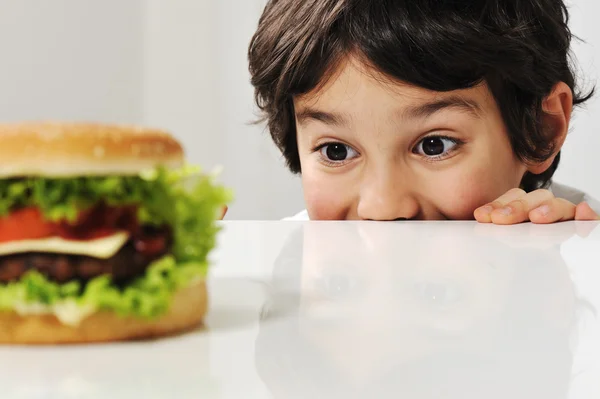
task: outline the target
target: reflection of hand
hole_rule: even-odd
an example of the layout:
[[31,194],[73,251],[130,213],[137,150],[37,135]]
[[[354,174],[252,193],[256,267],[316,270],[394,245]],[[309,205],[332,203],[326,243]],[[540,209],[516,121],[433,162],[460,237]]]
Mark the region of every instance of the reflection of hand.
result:
[[504,225],[516,224],[530,221],[534,223],[545,224],[569,220],[600,220],[600,218],[587,203],[574,204],[562,198],[557,198],[548,190],[541,189],[528,193],[521,189],[512,189],[494,201],[475,210],[474,215],[475,219],[482,223],[490,223]]
[[559,245],[574,237],[587,238],[594,230],[600,226],[600,223],[588,221],[572,221],[550,227],[542,225],[530,223],[507,227],[490,225],[491,224],[478,224],[474,226],[474,231],[477,236],[485,237],[495,239],[514,248],[548,249]]

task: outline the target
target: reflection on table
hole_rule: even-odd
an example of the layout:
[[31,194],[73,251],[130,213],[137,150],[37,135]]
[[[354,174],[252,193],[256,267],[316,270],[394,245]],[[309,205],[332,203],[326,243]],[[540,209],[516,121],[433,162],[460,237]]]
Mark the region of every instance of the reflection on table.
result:
[[594,305],[578,295],[560,250],[560,244],[572,236],[588,236],[598,224],[568,224],[550,231],[528,224],[509,229],[465,223],[438,224],[434,230],[425,224],[339,223],[312,223],[301,225],[289,238],[274,266],[269,300],[264,307],[256,343],[255,360],[260,376],[276,398],[352,397],[461,398],[567,398],[574,377],[573,366],[580,318],[595,311]]

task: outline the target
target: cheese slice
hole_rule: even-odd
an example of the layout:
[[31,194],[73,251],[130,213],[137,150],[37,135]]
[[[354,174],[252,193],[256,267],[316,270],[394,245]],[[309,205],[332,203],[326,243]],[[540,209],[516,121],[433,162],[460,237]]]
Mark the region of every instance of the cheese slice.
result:
[[115,255],[125,244],[129,239],[129,234],[126,232],[119,232],[113,235],[92,240],[84,241],[66,240],[59,237],[53,237],[42,239],[14,241],[0,244],[0,256],[21,253],[31,252],[54,253],[89,256],[94,258],[107,259]]

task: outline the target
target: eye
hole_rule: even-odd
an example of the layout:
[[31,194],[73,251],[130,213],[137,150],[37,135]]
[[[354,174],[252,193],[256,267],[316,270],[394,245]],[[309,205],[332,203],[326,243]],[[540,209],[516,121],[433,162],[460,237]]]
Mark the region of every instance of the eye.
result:
[[414,285],[414,290],[417,297],[429,306],[436,308],[442,308],[460,301],[464,297],[458,284],[434,282],[422,282]]
[[357,295],[361,288],[361,284],[356,279],[346,275],[340,275],[332,274],[334,275],[325,276],[317,280],[315,283],[321,294],[331,299],[343,299]]
[[438,158],[443,157],[453,150],[459,143],[458,140],[453,139],[448,137],[436,136],[430,136],[423,139],[417,146],[414,151],[416,153],[424,156],[430,158]]
[[341,163],[349,160],[354,158],[359,155],[354,149],[347,145],[340,143],[330,143],[322,145],[319,149],[321,155],[325,161],[332,163]]

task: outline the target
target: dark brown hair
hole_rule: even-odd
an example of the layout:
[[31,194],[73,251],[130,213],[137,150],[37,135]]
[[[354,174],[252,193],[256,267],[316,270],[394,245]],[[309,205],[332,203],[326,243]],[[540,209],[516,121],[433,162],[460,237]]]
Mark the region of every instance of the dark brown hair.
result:
[[[580,105],[592,96],[593,90],[586,94],[579,94],[570,60],[571,31],[568,26],[568,10],[561,0],[270,0],[261,16],[258,28],[249,45],[249,66],[256,100],[275,143],[282,152],[291,171],[301,173],[297,144],[293,97],[312,91],[325,81],[340,60],[350,54],[357,54],[371,66],[394,79],[431,90],[442,92],[472,87],[483,82],[487,83],[501,111],[513,150],[522,161],[537,162],[546,160],[555,152],[550,135],[542,124],[542,102],[557,82],[564,82],[573,90],[574,105]],[[552,166],[540,175],[526,174],[521,185],[527,191],[546,186],[558,166],[561,157],[559,151]]]

